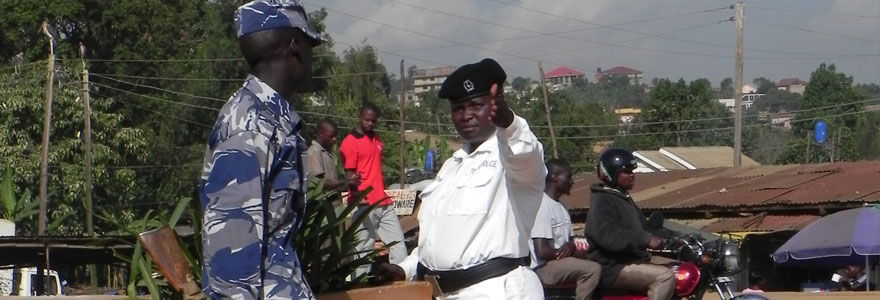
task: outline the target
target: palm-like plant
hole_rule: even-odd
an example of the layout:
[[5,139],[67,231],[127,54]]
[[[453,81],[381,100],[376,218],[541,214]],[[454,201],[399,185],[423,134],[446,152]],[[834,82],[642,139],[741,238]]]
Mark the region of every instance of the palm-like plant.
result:
[[[297,235],[293,243],[301,261],[308,281],[316,294],[349,289],[366,282],[367,274],[352,278],[350,275],[360,266],[370,264],[383,249],[375,249],[361,253],[356,250],[358,229],[368,215],[378,204],[370,206],[367,212],[362,214],[347,224],[347,220],[357,205],[351,204],[338,211],[334,208],[333,201],[339,201],[339,193],[335,191],[324,191],[322,182],[312,184],[308,197],[309,201],[307,206],[301,231]],[[192,238],[183,239],[177,235],[177,240],[197,283],[201,282],[202,261],[200,232],[202,216],[200,206],[189,198],[182,198],[168,218],[163,214],[149,213],[142,219],[129,224],[119,224],[105,212],[100,218],[117,225],[121,233],[136,237],[141,233],[164,226],[175,227],[188,207],[191,225],[195,228]],[[128,295],[136,295],[139,287],[146,287],[156,300],[175,297],[171,287],[148,255],[145,255],[140,241],[133,243],[134,251],[130,254],[117,251],[116,256],[129,264],[131,271],[127,288]],[[361,258],[353,259],[356,254],[364,254]]]

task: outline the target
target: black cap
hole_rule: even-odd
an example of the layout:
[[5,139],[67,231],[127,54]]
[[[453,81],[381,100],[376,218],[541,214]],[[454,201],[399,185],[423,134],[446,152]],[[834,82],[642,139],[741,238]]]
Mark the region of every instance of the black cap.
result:
[[499,90],[506,79],[506,74],[501,66],[493,59],[487,58],[477,63],[461,66],[445,79],[438,93],[440,98],[448,99],[452,102],[459,102],[473,98],[489,94],[492,84],[498,84]]

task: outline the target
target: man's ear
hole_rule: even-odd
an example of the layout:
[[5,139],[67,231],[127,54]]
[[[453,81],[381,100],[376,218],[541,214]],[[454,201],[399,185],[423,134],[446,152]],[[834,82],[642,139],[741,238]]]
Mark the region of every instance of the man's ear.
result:
[[296,37],[292,37],[290,41],[289,48],[291,52],[292,55],[297,58],[298,61],[302,62],[301,59],[300,50],[298,42],[296,41]]

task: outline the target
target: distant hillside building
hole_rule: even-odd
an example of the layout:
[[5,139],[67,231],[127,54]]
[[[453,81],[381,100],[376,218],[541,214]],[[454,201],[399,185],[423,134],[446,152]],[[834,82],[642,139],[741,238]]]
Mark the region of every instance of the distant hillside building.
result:
[[776,87],[780,90],[785,90],[792,93],[797,93],[803,95],[807,82],[803,81],[798,78],[786,78],[781,80],[780,80]]
[[631,85],[642,85],[642,73],[641,71],[622,66],[618,66],[611,69],[603,71],[601,68],[597,68],[596,72],[595,77],[596,82],[600,82],[603,77],[625,77],[629,78]]
[[557,90],[562,89],[571,88],[575,79],[584,79],[585,75],[584,73],[574,69],[565,66],[561,66],[554,69],[544,74],[545,79],[545,83],[549,84],[552,90]]
[[455,66],[442,66],[444,67],[425,68],[413,70],[413,83],[412,100],[414,104],[419,105],[420,101],[419,95],[423,93],[434,91],[439,89],[445,79],[459,67]]

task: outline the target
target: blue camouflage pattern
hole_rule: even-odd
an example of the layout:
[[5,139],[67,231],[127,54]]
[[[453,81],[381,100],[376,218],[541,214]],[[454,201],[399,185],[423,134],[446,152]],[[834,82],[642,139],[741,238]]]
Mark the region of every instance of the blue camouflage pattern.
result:
[[323,35],[312,29],[308,24],[307,17],[304,7],[297,0],[259,0],[250,2],[241,6],[235,11],[234,20],[237,30],[237,37],[241,37],[247,34],[263,30],[286,28],[300,28],[312,42],[314,46],[325,40]]
[[[299,134],[303,121],[298,114],[292,111],[286,99],[257,77],[249,76],[242,88],[231,97],[222,109],[208,141],[200,185],[200,198],[203,211],[202,243],[203,261],[203,284],[206,294],[213,299],[315,299],[305,279],[301,265],[292,243],[301,224],[306,203],[305,167],[306,143]],[[269,195],[264,202],[264,194]]]

